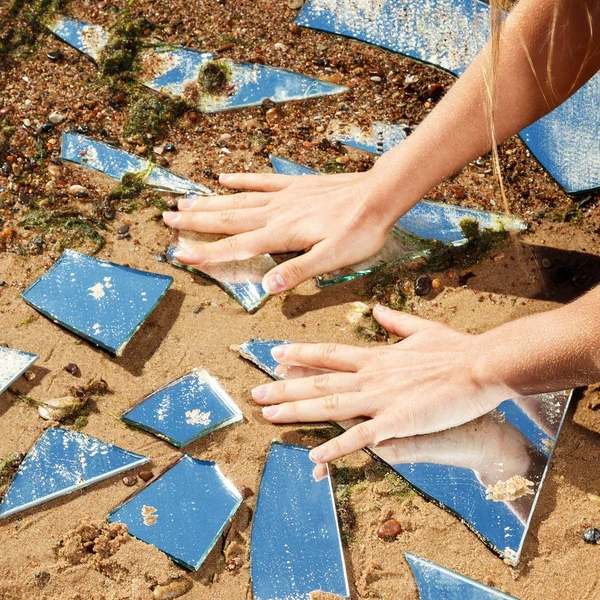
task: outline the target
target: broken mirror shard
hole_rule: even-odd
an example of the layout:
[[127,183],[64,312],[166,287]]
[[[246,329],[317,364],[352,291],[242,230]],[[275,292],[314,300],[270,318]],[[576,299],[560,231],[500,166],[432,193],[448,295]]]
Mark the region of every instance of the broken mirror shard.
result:
[[181,448],[201,437],[233,423],[241,421],[243,416],[241,411],[213,377],[205,369],[195,369],[190,373],[164,386],[124,413],[121,418],[126,423],[150,432],[166,440],[175,446]]
[[129,533],[135,537],[158,548],[187,569],[198,570],[242,502],[242,497],[232,484],[221,472],[216,463],[194,459],[185,453],[170,467],[153,481],[113,510],[108,517],[109,522],[117,522],[127,525]]
[[159,303],[173,282],[172,277],[129,268],[70,250],[65,250],[58,261],[26,290],[22,294],[23,299],[41,313],[55,322],[99,347],[120,357],[126,345]]
[[[369,449],[370,453],[384,461],[423,496],[457,516],[491,548],[511,564],[517,565],[524,541],[572,395],[566,391],[506,400],[494,411],[472,422],[442,432],[410,438],[389,440]],[[281,379],[283,374],[270,352],[272,348],[289,342],[277,340],[253,340],[240,345],[240,354],[258,366],[273,378]],[[354,426],[359,419],[338,424],[345,429]]]
[[211,190],[193,181],[157,166],[147,160],[103,142],[98,141],[76,132],[64,132],[62,136],[62,143],[61,158],[100,172],[114,179],[122,181],[124,176],[131,175],[138,176],[143,184],[158,191],[177,194],[193,193],[195,195],[214,195]]
[[76,19],[60,16],[46,23],[46,27],[59,38],[97,63],[100,59],[102,52],[109,40],[108,34],[101,26],[88,23]]
[[335,123],[331,131],[327,136],[330,140],[339,142],[345,145],[374,154],[380,155],[397,146],[408,137],[412,129],[405,124],[401,124],[384,122],[374,122],[370,131],[366,132],[354,125],[343,123]]
[[319,171],[313,169],[290,160],[273,155],[269,156],[273,169],[277,174],[292,175],[292,176],[299,175],[320,175]]
[[415,578],[419,592],[420,600],[518,600],[504,593],[415,555],[405,552],[405,556]]
[[313,476],[314,465],[309,457],[309,448],[274,442],[271,447],[263,472],[253,521],[251,541],[251,575],[253,592],[255,600],[309,600],[312,592],[322,591],[349,599],[349,590],[330,477],[317,481]]
[[39,356],[31,353],[0,346],[0,395],[36,362]]
[[128,451],[85,434],[58,427],[49,427],[41,435],[28,453],[19,467],[0,505],[0,519],[31,508],[81,489],[147,463],[150,458]]
[[265,275],[278,264],[269,255],[262,255],[246,260],[221,263],[212,263],[201,265],[189,265],[181,263],[176,259],[175,254],[179,249],[192,249],[223,239],[228,236],[216,234],[208,234],[185,231],[176,231],[170,247],[167,252],[167,258],[173,265],[187,270],[217,284],[235,300],[247,311],[251,313],[257,310],[268,299],[269,295],[263,287],[262,282]]
[[375,2],[367,0],[307,0],[296,21],[299,25],[364,41],[441,68],[457,75],[461,75],[487,42],[490,20],[489,6],[478,0],[383,0]]
[[553,111],[522,131],[520,135],[533,154],[554,179],[569,193],[581,193],[600,188],[600,72],[570,98]]

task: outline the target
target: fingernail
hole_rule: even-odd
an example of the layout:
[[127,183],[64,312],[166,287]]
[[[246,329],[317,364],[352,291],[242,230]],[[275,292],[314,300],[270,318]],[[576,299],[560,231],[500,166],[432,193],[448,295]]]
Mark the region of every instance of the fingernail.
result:
[[186,250],[176,250],[173,254],[174,258],[180,261],[184,262],[191,259],[192,258]]
[[267,387],[265,386],[260,386],[251,390],[251,395],[252,393],[253,398],[260,400],[265,398],[267,395]]
[[176,224],[178,218],[178,214],[175,212],[164,212],[162,216],[165,221],[172,225]]
[[221,173],[219,177],[219,181],[222,183],[226,183],[232,180],[233,178],[233,174]]
[[193,199],[189,198],[183,198],[185,199],[181,199],[178,203],[179,208],[182,209],[189,209],[193,207],[195,203]]
[[281,275],[277,274],[272,274],[265,277],[263,281],[263,286],[268,293],[272,294],[281,292],[285,290],[285,280]]
[[309,454],[309,457],[313,463],[321,463],[326,462],[326,452],[324,449],[320,448],[316,448],[312,450],[311,450]]
[[268,418],[272,418],[276,416],[279,413],[280,409],[278,406],[270,406],[263,408],[262,413],[264,417]]
[[285,354],[285,347],[283,346],[279,346],[274,348],[273,348],[271,352],[274,359],[279,361],[284,358]]
[[374,308],[374,312],[382,313],[387,312],[390,310],[389,308],[380,304],[376,304],[376,305]]

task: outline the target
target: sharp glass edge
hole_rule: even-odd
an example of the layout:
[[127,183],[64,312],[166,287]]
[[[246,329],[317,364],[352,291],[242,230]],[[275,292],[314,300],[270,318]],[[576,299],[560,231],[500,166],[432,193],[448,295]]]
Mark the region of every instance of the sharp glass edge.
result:
[[17,354],[26,361],[22,368],[15,371],[12,375],[8,376],[6,381],[3,385],[0,380],[0,394],[4,393],[7,389],[21,377],[26,371],[32,367],[39,358],[39,355],[24,351],[6,347],[7,348],[0,348],[0,360],[2,360],[2,355],[8,352]]

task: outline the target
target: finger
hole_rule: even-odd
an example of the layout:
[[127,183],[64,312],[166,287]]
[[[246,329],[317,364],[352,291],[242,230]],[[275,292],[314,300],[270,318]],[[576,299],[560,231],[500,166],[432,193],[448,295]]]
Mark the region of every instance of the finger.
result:
[[269,293],[274,294],[283,292],[291,289],[313,277],[339,268],[339,264],[332,264],[332,254],[329,246],[321,242],[316,244],[306,253],[285,262],[279,265],[265,275],[263,282],[263,286]]
[[272,353],[273,358],[281,364],[323,369],[346,372],[357,372],[364,363],[368,355],[368,349],[343,344],[301,343],[299,344],[287,344],[273,348]]
[[395,311],[384,306],[377,304],[372,313],[380,325],[390,332],[402,337],[408,337],[423,329],[436,325],[437,323],[399,311]]
[[206,233],[229,234],[237,234],[261,228],[265,226],[265,217],[260,209],[228,209],[220,211],[202,212],[197,211],[164,213],[163,217],[166,224],[176,229]]
[[232,209],[250,208],[254,208],[266,205],[271,197],[269,194],[259,193],[235,193],[237,194],[191,197],[182,198],[178,203],[178,207],[180,211],[216,211]]
[[219,182],[222,186],[230,188],[268,192],[273,192],[287,188],[297,177],[287,175],[266,173],[238,174],[228,174],[222,173],[219,178]]
[[174,252],[174,257],[180,262],[193,265],[202,265],[208,263],[216,263],[246,260],[265,253],[265,242],[262,230],[257,230],[228,237],[218,241],[190,248],[183,248]]
[[352,373],[324,373],[317,376],[278,382],[262,385],[255,388],[251,392],[255,401],[265,404],[273,404],[321,397],[341,393],[360,391],[361,385],[358,377]]
[[296,379],[310,377],[333,371],[330,371],[322,369],[317,369],[294,366],[282,365],[278,365],[274,371],[278,378],[285,380]]
[[390,436],[386,434],[386,420],[383,416],[371,419],[358,424],[347,431],[311,451],[309,456],[313,462],[320,464],[332,461],[376,443]]
[[264,407],[262,411],[263,417],[272,423],[281,424],[285,423],[316,422],[344,420],[360,416],[371,416],[370,412],[375,410],[366,408],[368,404],[363,393],[344,393],[342,394],[333,394],[319,398],[289,402]]

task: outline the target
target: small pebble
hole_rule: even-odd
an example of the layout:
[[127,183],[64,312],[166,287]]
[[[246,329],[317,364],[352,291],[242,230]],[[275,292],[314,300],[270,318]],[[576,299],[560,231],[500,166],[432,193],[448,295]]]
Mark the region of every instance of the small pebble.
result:
[[242,498],[245,500],[253,496],[254,494],[253,490],[246,486],[242,486],[241,491]]
[[542,266],[547,269],[551,267],[552,266],[552,262],[547,258],[543,258],[541,262]]
[[42,125],[39,129],[40,133],[48,133],[52,131],[56,126],[54,123],[48,122]]
[[152,471],[149,470],[139,471],[139,477],[145,482],[147,482],[151,480],[154,476]]
[[134,486],[137,482],[137,477],[134,475],[126,475],[128,476],[124,476],[122,480],[124,484],[125,485],[129,487]]
[[34,582],[37,587],[44,587],[50,582],[51,576],[49,572],[45,571],[41,571],[34,574]]
[[396,519],[391,519],[384,522],[378,529],[377,534],[380,539],[387,540],[391,541],[397,539],[396,538],[402,531],[400,523]]
[[432,280],[432,288],[436,290],[440,289],[442,284],[440,280],[436,278]]
[[87,194],[87,190],[84,186],[78,185],[71,185],[69,188],[69,192],[73,195],[78,196],[82,196]]
[[600,529],[592,527],[589,527],[584,530],[582,534],[582,538],[586,543],[591,544],[597,544],[600,540]]
[[422,275],[416,279],[414,286],[414,290],[416,295],[421,297],[425,296],[431,292],[432,288],[432,279],[427,275]]
[[428,97],[434,99],[439,97],[443,94],[444,90],[444,88],[441,84],[437,83],[433,83],[435,84],[430,84],[427,89],[427,91]]
[[65,371],[78,378],[81,374],[81,372],[78,366],[74,363],[70,363],[65,367]]
[[0,281],[0,287],[2,287],[6,285],[6,282],[4,281]]
[[58,51],[52,51],[47,53],[47,58],[54,62],[60,61],[64,58],[64,54],[62,52]]
[[164,148],[165,152],[175,152],[176,150],[175,145],[171,143],[167,143]]
[[292,9],[297,9],[302,8],[305,2],[305,0],[286,0],[287,6]]
[[131,228],[127,225],[123,225],[118,228],[117,232],[119,235],[123,235],[129,233],[130,229]]
[[55,113],[50,114],[48,118],[49,122],[56,125],[61,123],[65,119],[64,115],[61,114],[57,112],[53,112]]
[[108,210],[103,213],[103,218],[106,220],[110,221],[114,220],[116,216],[115,212],[111,210]]
[[57,165],[53,163],[50,163],[47,168],[48,171],[51,176],[55,179],[59,178],[61,174],[61,168]]
[[336,159],[336,163],[344,165],[348,163],[350,161],[350,157],[348,155],[344,155],[337,158]]
[[85,135],[86,134],[89,132],[89,126],[85,124],[83,124],[78,126],[77,125],[76,130],[77,132]]
[[300,26],[294,21],[288,25],[288,27],[289,31],[294,35],[300,35],[301,31]]
[[231,134],[227,133],[223,133],[220,137],[218,141],[224,143],[225,143],[229,142],[232,138]]
[[166,253],[162,252],[159,252],[153,255],[153,259],[158,262],[164,263],[167,259]]
[[378,83],[382,82],[382,78],[379,76],[371,76],[370,79],[373,82]]

